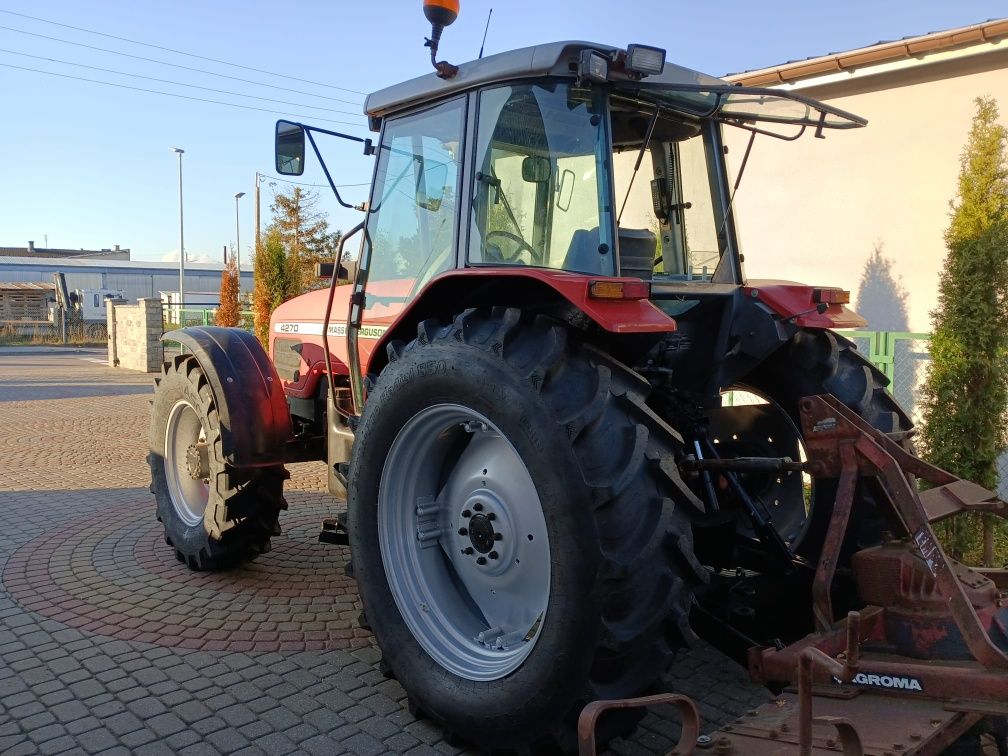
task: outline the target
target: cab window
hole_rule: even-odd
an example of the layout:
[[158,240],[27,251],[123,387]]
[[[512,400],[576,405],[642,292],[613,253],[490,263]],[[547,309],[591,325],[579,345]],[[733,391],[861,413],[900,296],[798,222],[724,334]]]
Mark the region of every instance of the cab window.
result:
[[461,142],[465,101],[460,98],[423,112],[387,122],[382,138],[367,228],[371,245],[367,308],[371,318],[397,314],[434,275],[454,266],[455,235]]
[[698,281],[733,282],[722,213],[717,212],[717,184],[712,178],[711,151],[716,148],[698,120],[661,110],[655,119],[654,105],[614,96],[610,103],[613,134],[613,160],[621,258],[626,268],[633,244],[640,248],[640,254],[633,258],[643,277],[655,276],[680,281]]
[[533,85],[524,84],[492,88],[480,93],[475,159],[475,170],[468,262],[478,264],[534,266],[605,275],[615,274],[611,211],[605,199],[610,195],[603,97],[599,91],[574,86],[568,82],[547,82]]

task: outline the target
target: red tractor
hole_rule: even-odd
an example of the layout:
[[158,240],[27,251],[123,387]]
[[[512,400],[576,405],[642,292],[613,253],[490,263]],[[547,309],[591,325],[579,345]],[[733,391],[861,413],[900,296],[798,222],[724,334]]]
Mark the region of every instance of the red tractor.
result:
[[[837,427],[836,417],[811,426],[803,397],[829,395],[881,443],[908,449],[912,423],[886,390],[886,379],[835,329],[863,326],[842,289],[746,279],[734,221],[723,131],[786,138],[866,125],[861,118],[789,92],[742,87],[666,62],[663,49],[560,42],[498,54],[389,87],[367,97],[365,108],[378,141],[363,144],[376,166],[362,222],[342,238],[329,286],[286,302],[272,315],[269,354],[244,330],[196,327],[165,335],[186,349],[165,364],[153,404],[150,460],[158,517],[178,558],[193,569],[223,569],[267,551],[284,503],[285,462],[324,461],[333,495],[347,502],[345,515],[326,524],[325,540],[348,539],[361,599],[388,672],[400,680],[412,703],[447,730],[483,749],[572,749],[577,714],[589,701],[623,699],[652,689],[677,649],[702,636],[746,664],[755,649],[783,649],[813,633],[833,632],[875,595],[859,584],[858,555],[913,533],[894,505],[894,493],[870,469],[813,458],[811,433]],[[298,176],[317,133],[345,136],[306,125],[278,123],[276,170]],[[600,738],[627,731],[637,717],[623,709],[601,719]],[[355,265],[343,260],[343,246],[356,233],[362,238]],[[745,392],[750,402],[728,406],[725,392]],[[905,653],[919,651],[911,615]],[[336,285],[345,268],[354,274],[352,285]],[[987,612],[1004,628],[1005,612]]]

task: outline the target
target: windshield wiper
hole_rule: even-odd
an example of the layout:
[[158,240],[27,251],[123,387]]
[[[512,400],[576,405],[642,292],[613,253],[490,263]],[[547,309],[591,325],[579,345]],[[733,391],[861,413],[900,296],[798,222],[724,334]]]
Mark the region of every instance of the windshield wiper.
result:
[[621,218],[629,197],[635,179],[640,167],[644,155],[647,150],[651,140],[655,126],[661,110],[658,106],[656,106],[648,127],[643,143],[637,157],[632,175],[619,213],[617,219],[617,227],[619,225]]
[[475,177],[477,181],[484,183],[495,190],[498,198],[502,199],[506,212],[523,244],[530,249],[532,249],[523,235],[522,230],[513,212],[505,192],[503,192],[502,187],[501,180],[494,175],[478,172]]

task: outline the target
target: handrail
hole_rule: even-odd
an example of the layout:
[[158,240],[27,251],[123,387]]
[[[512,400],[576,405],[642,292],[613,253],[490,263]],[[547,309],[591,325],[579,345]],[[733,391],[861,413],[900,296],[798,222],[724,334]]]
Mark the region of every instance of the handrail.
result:
[[[339,407],[336,401],[335,384],[332,368],[328,337],[328,333],[332,306],[342,260],[345,241],[363,229],[366,221],[362,221],[341,236],[337,252],[333,275],[330,281],[329,291],[322,330],[323,350],[327,374],[327,383],[332,405],[340,415],[348,419],[352,415]],[[353,362],[349,359],[350,347],[348,342],[348,361],[352,366]],[[355,414],[359,408],[354,401],[353,410]],[[351,382],[355,377],[351,375]]]

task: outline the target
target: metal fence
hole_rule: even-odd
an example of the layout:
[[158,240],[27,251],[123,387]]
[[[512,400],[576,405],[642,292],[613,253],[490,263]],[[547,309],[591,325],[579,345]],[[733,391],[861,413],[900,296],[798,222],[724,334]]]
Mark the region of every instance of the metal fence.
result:
[[890,382],[890,390],[898,402],[909,414],[915,425],[922,422],[922,415],[918,400],[930,359],[930,334],[912,332],[862,331],[846,331],[841,333],[856,343],[860,352],[887,376]]
[[[171,307],[162,309],[162,334],[184,327],[195,326],[210,326],[215,325],[215,317],[217,308],[185,308]],[[238,327],[253,333],[253,311],[240,311]],[[168,349],[181,349],[184,353],[185,349],[177,342],[167,341]]]
[[[922,425],[923,419],[919,399],[930,361],[930,334],[909,332],[858,331],[841,332],[855,342],[862,353],[889,378],[891,391],[898,402],[909,414],[915,425]],[[998,479],[997,493],[1003,499],[1008,499],[1008,448],[1000,456],[997,463]]]
[[[172,307],[163,309],[162,333],[180,328],[192,326],[205,326],[214,325],[217,308],[184,308]],[[238,327],[251,332],[253,328],[253,311],[240,311]]]

